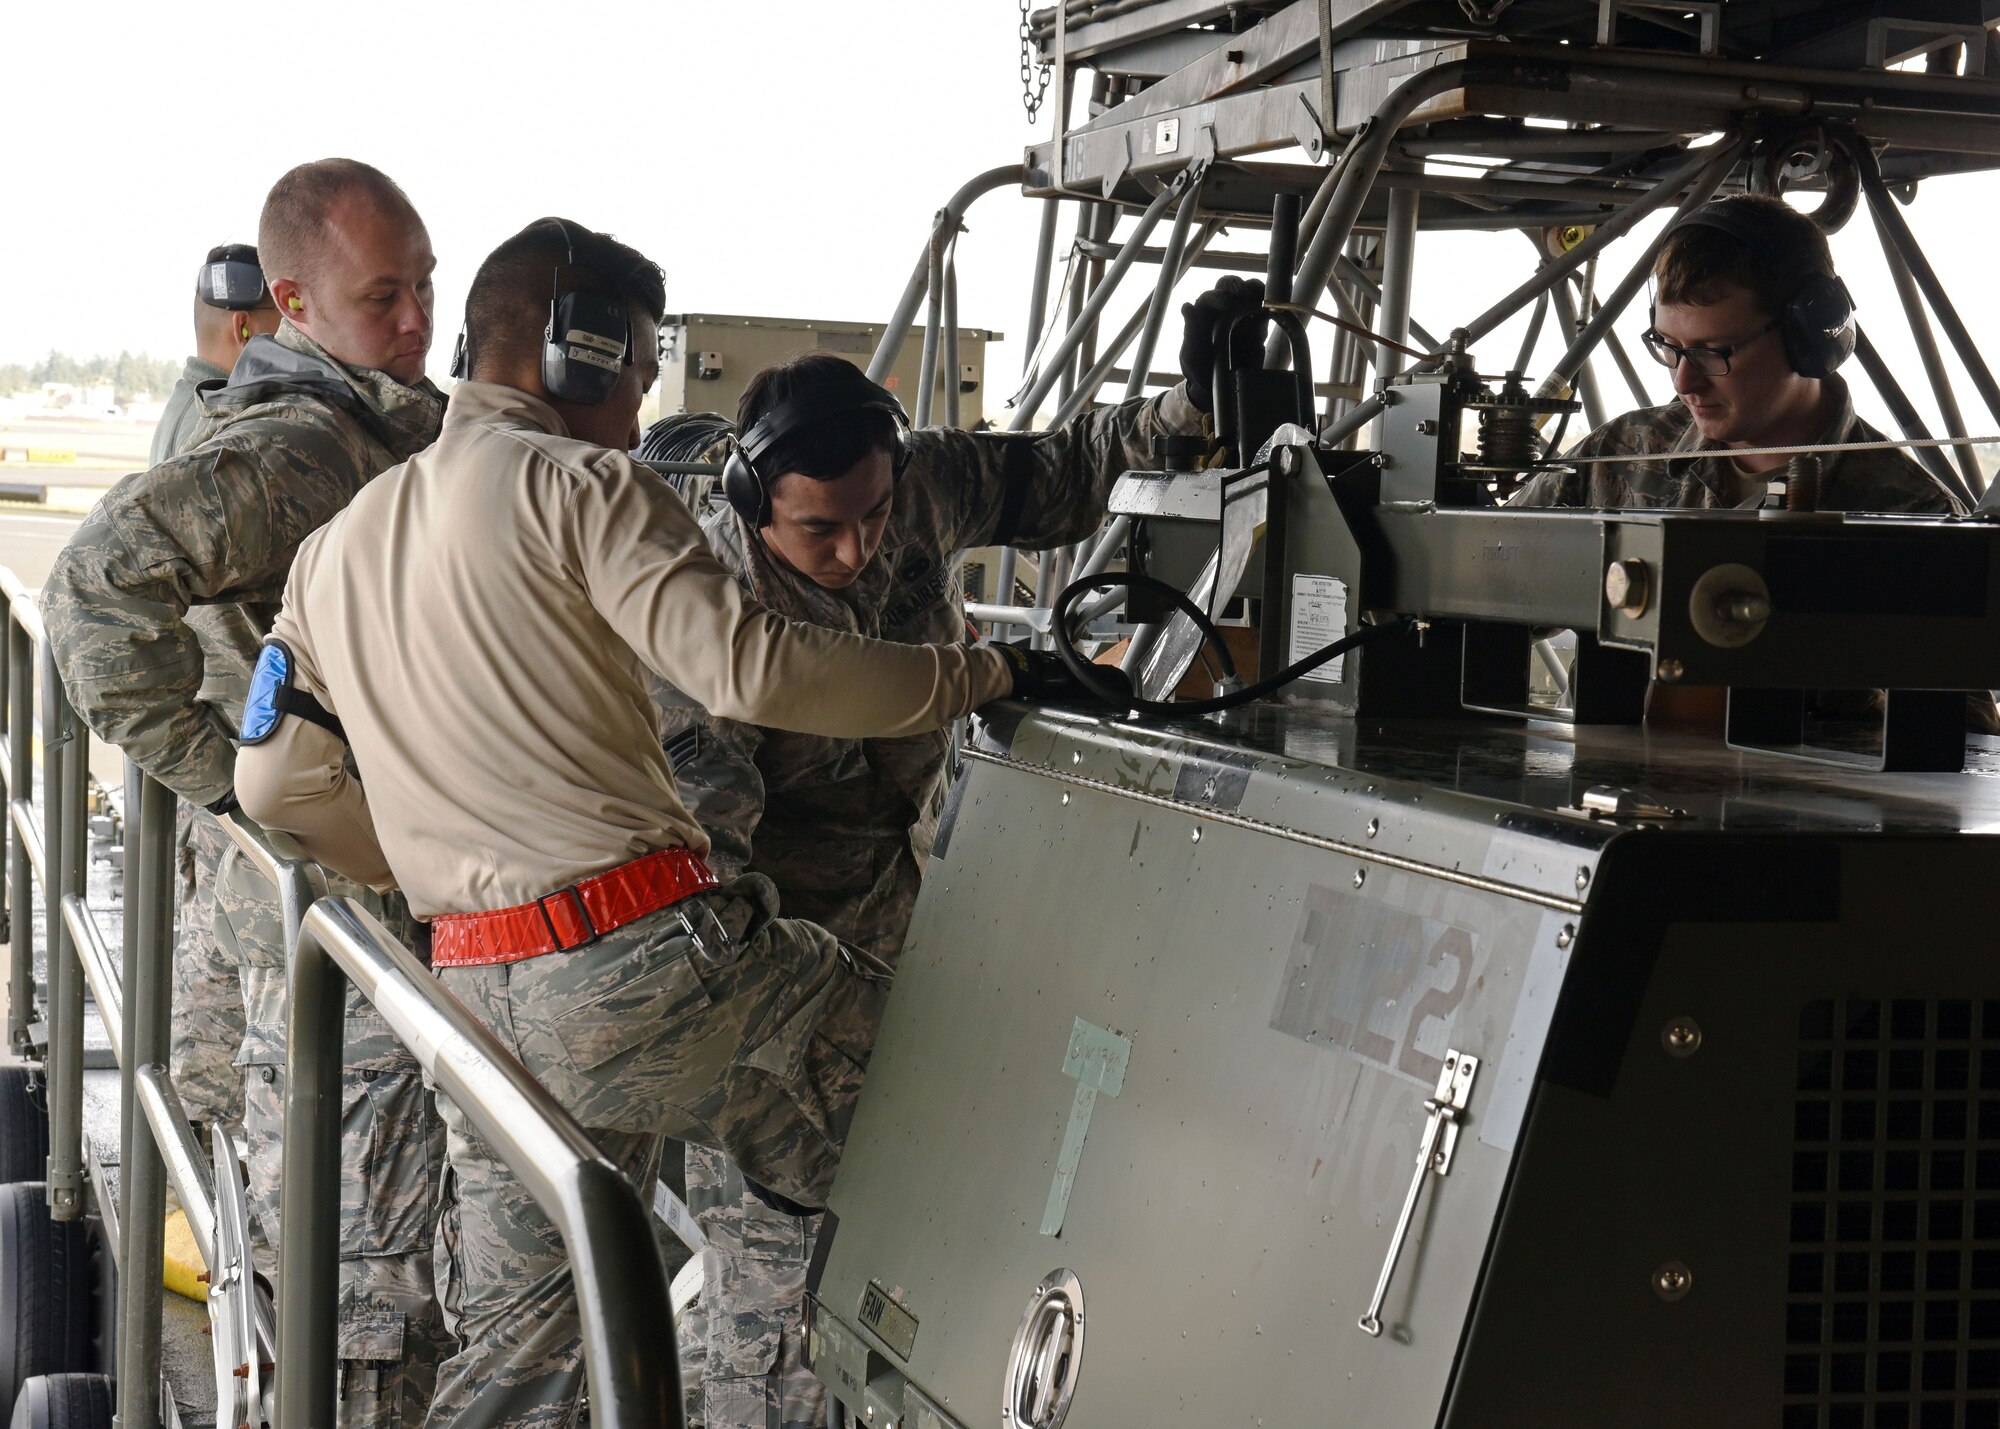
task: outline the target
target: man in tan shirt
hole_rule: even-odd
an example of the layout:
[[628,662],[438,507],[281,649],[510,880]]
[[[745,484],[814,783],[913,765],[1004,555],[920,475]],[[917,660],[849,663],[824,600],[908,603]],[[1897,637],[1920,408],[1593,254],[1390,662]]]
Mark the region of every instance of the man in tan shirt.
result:
[[[658,270],[631,249],[577,226],[544,219],[499,247],[476,275],[467,303],[468,380],[454,390],[438,444],[380,477],[301,549],[272,638],[289,649],[295,689],[322,706],[242,750],[236,776],[244,809],[336,869],[373,885],[399,884],[417,916],[433,920],[432,960],[444,982],[595,1136],[604,1151],[649,1189],[660,1133],[722,1147],[754,1178],[793,1199],[824,1204],[887,979],[873,961],[812,924],[778,918],[769,880],[750,874],[718,887],[702,860],[708,840],[680,802],[648,692],[649,669],[725,717],[834,737],[903,736],[935,728],[998,696],[1059,697],[1074,687],[1047,662],[984,646],[891,644],[784,619],[758,605],[716,560],[683,503],[631,458],[639,400],[657,373],[657,327],[665,302]],[[464,1349],[441,1370],[433,1425],[567,1425],[580,1390],[576,1301],[556,1235],[532,1198],[442,1097],[459,1197],[453,1260]]]

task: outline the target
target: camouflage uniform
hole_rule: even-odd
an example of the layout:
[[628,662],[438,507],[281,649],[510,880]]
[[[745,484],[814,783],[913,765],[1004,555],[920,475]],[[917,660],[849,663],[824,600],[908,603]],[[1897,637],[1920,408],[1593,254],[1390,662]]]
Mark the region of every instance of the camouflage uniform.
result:
[[[182,799],[176,813],[176,859],[179,887],[171,993],[172,1023],[169,1066],[177,1089],[193,1121],[242,1123],[242,1083],[233,1061],[244,1037],[243,1003],[235,960],[220,950],[213,933],[213,892],[218,863],[230,840],[219,821],[205,809]],[[193,606],[183,617],[200,642],[205,670],[199,700],[220,712],[232,728],[238,725],[248,686],[249,662],[270,616],[243,604]],[[226,410],[211,415],[199,399],[198,386],[205,383],[213,392],[229,374],[199,357],[190,357],[155,435],[150,461],[155,467],[198,446],[230,416]]]
[[[340,365],[305,334],[285,322],[275,337],[253,338],[224,387],[205,390],[196,444],[178,457],[118,482],[85,520],[57,558],[42,590],[42,610],[54,658],[70,699],[86,723],[188,803],[207,807],[231,791],[242,688],[274,615],[299,542],[342,508],[369,478],[427,445],[437,434],[443,402],[433,387],[405,388],[383,373]],[[389,1229],[372,1244],[411,1238],[402,1273],[416,1303],[429,1301],[429,1213],[414,1214],[409,1197],[431,1198],[429,1178],[398,1184],[410,1169],[394,1157],[367,1147],[371,1160],[348,1164],[350,1189],[387,1191],[377,1212]],[[365,1363],[344,1381],[363,1386],[406,1356],[383,1326],[386,1310],[360,1291],[359,1260],[343,1260],[343,1339]],[[283,961],[274,900],[257,932],[251,889],[215,896],[225,945],[246,954],[239,993],[261,959]],[[405,1097],[377,1127],[379,1146],[427,1147],[433,1134]],[[412,1409],[398,1395],[348,1396],[343,1424],[391,1423]],[[350,1045],[380,1051],[371,1034],[350,1025]],[[188,838],[213,844],[214,832],[193,816]],[[266,1170],[275,1164],[275,1146],[252,1132]],[[349,1074],[350,1094],[375,1071],[366,1064]],[[415,1062],[399,1052],[398,1069],[414,1074]]]
[[[377,1429],[421,1424],[433,1398],[437,1366],[454,1351],[433,1292],[433,1237],[444,1152],[443,1132],[418,1065],[365,998],[349,992],[343,1058],[339,1321],[341,1425]],[[262,1229],[259,1268],[273,1275],[280,1240],[279,1197],[283,1121],[287,958],[277,891],[232,843],[222,859],[215,892],[217,940],[239,968],[247,1032],[240,1053],[250,1210]],[[422,947],[422,926],[410,918],[400,894],[380,894],[328,872],[329,894],[357,898],[406,944]]]
[[[1078,542],[1099,527],[1114,480],[1127,469],[1151,467],[1156,435],[1200,432],[1203,417],[1180,390],[1087,413],[1057,432],[1018,436],[933,429],[916,432],[881,549],[850,588],[830,592],[778,563],[749,524],[727,507],[703,521],[715,554],[760,602],[793,619],[911,644],[964,639],[965,623],[955,552],[988,544],[1045,548]],[[709,860],[720,876],[757,871],[776,883],[785,914],[811,920],[893,968],[902,948],[943,792],[948,732],[898,739],[841,740],[768,729],[713,717],[670,685],[656,681],[666,744],[683,797],[712,840]],[[699,1389],[686,1373],[690,1419],[711,1429],[773,1429],[824,1423],[824,1392],[806,1362],[801,1305],[819,1217],[794,1218],[750,1193],[725,1153],[691,1143],[685,1150],[689,1204],[708,1238],[700,1312],[682,1320],[683,1362],[703,1367]]]
[[241,1079],[233,1064],[244,1035],[243,1000],[234,962],[219,946],[213,932],[214,885],[217,867],[229,840],[219,820],[200,807],[184,802],[178,804],[176,830],[177,908],[171,996],[170,1072],[191,1119],[204,1125],[215,1120],[238,1125],[243,1119]]
[[[1607,508],[1728,507],[1746,504],[1733,462],[1720,455],[1696,455],[1725,450],[1702,438],[1686,406],[1677,400],[1665,406],[1626,413],[1586,437],[1569,451],[1570,458],[1662,452],[1660,461],[1589,465],[1541,472],[1514,495],[1509,505]],[[1819,506],[1827,510],[1878,512],[1955,512],[1957,505],[1928,473],[1900,450],[1841,453],[1823,458]],[[1815,444],[1882,440],[1881,434],[1856,416],[1845,382],[1836,376],[1823,379],[1841,399],[1837,415]],[[1783,478],[1781,468],[1757,482],[1748,504],[1761,503],[1764,480]]]
[[[639,1187],[654,1181],[661,1135],[718,1143],[794,1195],[823,1198],[830,1184],[887,991],[889,968],[812,924],[775,917],[777,898],[769,880],[750,874],[605,934],[581,950],[506,963],[442,968],[439,979],[582,1124],[603,1153]],[[582,1381],[580,1319],[568,1261],[559,1235],[528,1192],[447,1098],[441,1097],[453,1186],[440,1238],[439,1291],[448,1319],[466,1347],[440,1374],[433,1422],[457,1429],[558,1429],[572,1422]]]

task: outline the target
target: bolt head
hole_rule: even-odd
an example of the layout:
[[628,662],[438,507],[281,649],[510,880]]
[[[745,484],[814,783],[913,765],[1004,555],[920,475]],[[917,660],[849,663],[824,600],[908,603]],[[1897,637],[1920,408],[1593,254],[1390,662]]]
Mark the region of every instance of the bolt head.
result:
[[1661,1032],[1661,1044],[1670,1057],[1685,1058],[1693,1055],[1701,1046],[1703,1035],[1698,1023],[1691,1017],[1683,1015],[1673,1018],[1666,1023]]
[[1659,662],[1657,672],[1658,678],[1664,683],[1678,683],[1685,672],[1681,661],[1672,658]]
[[1555,940],[1558,949],[1567,949],[1573,941],[1575,933],[1574,925],[1565,925],[1558,933]]
[[1379,833],[1379,819],[1370,818],[1366,827],[1366,836],[1372,839]]
[[1366,869],[1357,869],[1353,876],[1353,886],[1360,889],[1365,883],[1366,877]]
[[1627,559],[1612,563],[1605,572],[1604,592],[1607,603],[1622,613],[1635,616],[1643,613],[1648,603],[1650,592],[1650,572],[1645,562],[1639,559]]
[[1661,1299],[1670,1303],[1680,1300],[1692,1289],[1692,1271],[1680,1261],[1670,1261],[1659,1267],[1653,1274],[1652,1282],[1655,1292]]

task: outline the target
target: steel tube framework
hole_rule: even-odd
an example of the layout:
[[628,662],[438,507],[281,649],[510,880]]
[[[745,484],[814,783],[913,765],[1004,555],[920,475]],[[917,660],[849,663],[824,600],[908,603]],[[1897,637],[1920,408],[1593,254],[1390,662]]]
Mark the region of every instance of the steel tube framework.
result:
[[165,1162],[136,1096],[135,1073],[142,1067],[164,1077],[170,1031],[170,955],[173,927],[173,855],[176,797],[149,778],[144,783],[138,815],[138,872],[136,897],[125,915],[139,920],[137,955],[125,970],[123,1083],[129,1088],[123,1130],[127,1153],[120,1175],[120,1214],[126,1275],[121,1276],[117,1389],[120,1429],[159,1425],[162,1294],[161,1278],[149,1269],[162,1263],[164,1252]]
[[48,1058],[50,1117],[50,1152],[47,1176],[48,1200],[54,1220],[73,1221],[83,1217],[85,1180],[81,1130],[84,988],[71,941],[58,911],[63,897],[85,893],[87,870],[86,825],[87,733],[72,709],[45,642],[41,650],[44,773],[43,778],[44,856],[47,863],[47,942],[50,994]]
[[[1992,417],[2000,423],[2000,388],[1930,263],[1884,184],[1872,154],[1863,147],[1854,154],[1870,209],[1887,238],[1918,285]],[[1971,485],[1981,485],[1975,469]]]
[[[928,242],[866,369],[871,380],[881,382],[893,369],[919,305],[924,299],[929,285],[931,248]],[[934,221],[933,232],[941,228],[954,233],[970,204],[982,195],[1005,186],[1023,184],[1026,178],[1025,166],[1017,163],[990,169],[970,180],[953,195]]]
[[[1931,433],[1902,387],[1864,329],[1857,325],[1855,358],[1875,387],[1904,436],[1914,441],[1929,441]],[[1977,505],[1978,498],[1936,447],[1915,447],[1910,453],[1953,498],[1968,510]],[[1961,438],[1964,433],[1951,433]]]
[[[1589,320],[1576,335],[1550,375],[1550,381],[1566,381],[1583,370],[1592,349],[1603,339],[1650,276],[1654,263],[1677,221],[1710,199],[1748,145],[1744,138],[1727,141],[1694,181],[1674,215]],[[1562,305],[1566,322],[1570,320],[1572,310],[1566,304],[1567,293],[1558,285],[1555,293],[1558,304]],[[1602,425],[1604,418],[1600,404],[1599,411],[1590,414],[1593,427]]]
[[[1872,216],[1883,254],[1938,407],[1948,436],[1963,439],[1969,434],[1952,382],[1910,266],[1879,215]],[[1951,452],[1967,487],[1976,492],[1981,486],[1976,459],[1969,447],[1957,447]]]
[[1179,184],[1163,190],[1146,209],[1100,281],[1087,298],[1055,350],[1044,358],[1038,377],[1021,400],[1007,429],[1012,432],[1025,430],[1094,325],[1170,202],[1174,201]]

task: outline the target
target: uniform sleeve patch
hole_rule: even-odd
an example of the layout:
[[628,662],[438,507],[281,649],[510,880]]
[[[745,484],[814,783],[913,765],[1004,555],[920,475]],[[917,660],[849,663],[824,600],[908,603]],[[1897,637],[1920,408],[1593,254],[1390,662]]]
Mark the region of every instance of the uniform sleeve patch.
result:
[[672,766],[677,769],[697,758],[701,745],[701,729],[699,725],[693,725],[664,741],[663,748]]

